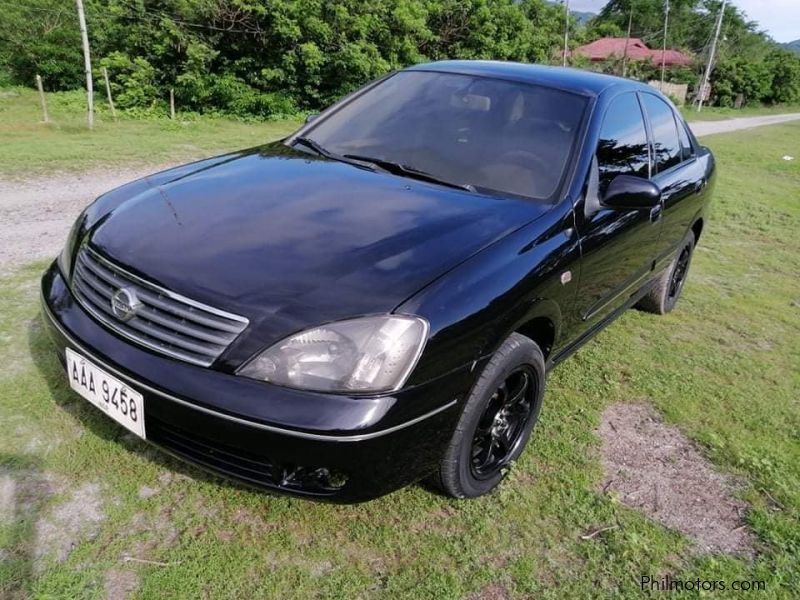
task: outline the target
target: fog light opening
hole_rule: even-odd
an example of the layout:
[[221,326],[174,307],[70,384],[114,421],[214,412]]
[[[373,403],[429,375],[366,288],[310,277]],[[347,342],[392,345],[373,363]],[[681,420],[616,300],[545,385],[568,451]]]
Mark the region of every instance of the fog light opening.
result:
[[346,475],[342,472],[323,467],[283,467],[279,485],[282,487],[298,489],[311,492],[333,492],[338,491],[346,485],[348,479]]

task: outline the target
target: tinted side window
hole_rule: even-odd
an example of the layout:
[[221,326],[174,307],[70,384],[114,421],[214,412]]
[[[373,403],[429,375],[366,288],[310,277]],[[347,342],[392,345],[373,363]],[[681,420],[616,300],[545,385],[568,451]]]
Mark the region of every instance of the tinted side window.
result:
[[643,102],[650,121],[655,147],[655,160],[659,173],[681,162],[681,147],[672,109],[662,99],[650,94],[642,94]]
[[618,175],[624,174],[647,178],[649,174],[649,151],[644,123],[639,103],[634,93],[627,93],[613,100],[604,117],[597,149],[597,157],[599,169],[599,192],[603,194],[611,180]]
[[684,123],[679,119],[677,119],[678,125],[678,130],[683,160],[688,160],[696,155],[693,145],[692,145]]

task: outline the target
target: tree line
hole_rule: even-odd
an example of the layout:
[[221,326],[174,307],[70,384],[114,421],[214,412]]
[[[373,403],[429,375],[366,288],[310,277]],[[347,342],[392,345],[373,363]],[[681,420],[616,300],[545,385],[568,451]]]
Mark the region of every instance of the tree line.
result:
[[[316,110],[386,72],[415,63],[448,58],[513,60],[525,62],[561,64],[565,22],[564,7],[544,0],[84,0],[97,81],[104,66],[108,71],[117,108],[142,111],[164,111],[170,88],[182,110],[221,113],[244,117],[268,118]],[[75,5],[68,0],[0,0],[0,83],[31,86],[39,73],[47,90],[79,89],[85,80]],[[731,5],[726,12],[718,61],[712,77],[713,103],[800,102],[800,58],[779,47]],[[630,17],[632,37],[640,37],[652,47],[661,47],[664,10],[664,0],[610,0],[598,16],[583,25],[569,18],[571,48],[603,36],[625,37]],[[697,67],[670,70],[667,79],[696,85],[710,39],[720,0],[671,0],[668,46],[685,50],[697,56]],[[619,73],[619,60],[591,65],[583,58],[571,56],[570,64]],[[629,68],[628,75],[645,79],[653,75],[653,65],[643,63]]]

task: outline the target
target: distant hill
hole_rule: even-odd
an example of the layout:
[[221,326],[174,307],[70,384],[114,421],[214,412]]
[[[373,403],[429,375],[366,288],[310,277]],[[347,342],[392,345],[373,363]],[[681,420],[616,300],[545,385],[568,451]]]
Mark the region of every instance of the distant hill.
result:
[[800,54],[800,39],[785,43],[780,45],[785,48],[793,51],[796,53]]
[[572,16],[576,18],[580,24],[584,24],[596,16],[598,15],[592,12],[570,11]]
[[[598,15],[592,12],[571,10],[570,13],[580,24],[585,24],[594,17]],[[563,2],[556,0],[548,0],[549,4],[563,5]]]

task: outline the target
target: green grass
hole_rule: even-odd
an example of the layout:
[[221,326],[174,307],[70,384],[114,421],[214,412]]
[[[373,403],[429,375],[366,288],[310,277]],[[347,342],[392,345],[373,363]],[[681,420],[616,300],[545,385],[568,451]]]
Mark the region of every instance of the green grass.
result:
[[[262,597],[462,598],[474,592],[504,592],[513,597],[640,597],[639,578],[644,575],[713,580],[766,580],[767,591],[758,597],[791,598],[800,596],[800,291],[797,280],[800,269],[800,162],[780,160],[800,136],[799,123],[706,138],[717,154],[720,172],[712,218],[703,235],[681,303],[664,318],[631,311],[552,373],[540,423],[530,445],[504,485],[492,496],[470,502],[447,500],[416,485],[365,505],[339,507],[268,495],[217,482],[139,442],[70,392],[37,316],[37,280],[45,264],[28,265],[0,282],[0,471],[39,490],[43,481],[61,482],[52,494],[18,498],[28,511],[0,523],[0,597],[102,597],[104,576],[114,569],[136,573],[138,598]],[[603,409],[613,402],[649,402],[697,442],[716,467],[743,480],[739,495],[753,506],[746,519],[756,536],[758,556],[753,560],[698,554],[682,535],[667,530],[598,489],[603,480],[596,429]],[[70,490],[91,482],[100,483],[107,516],[93,538],[81,539],[63,564],[50,559],[33,568],[37,520],[68,498]],[[587,530],[613,524],[619,527],[587,540],[579,539]],[[160,563],[123,563],[125,554]],[[144,499],[138,491],[145,486],[161,491]],[[179,474],[165,487],[159,478],[172,471]]]
[[299,121],[291,120],[254,123],[244,123],[222,118],[189,116],[183,118],[179,112],[175,122],[165,118],[135,119],[121,116],[115,123],[102,101],[95,102],[98,110],[94,131],[87,129],[84,94],[76,92],[47,94],[50,123],[44,124],[39,98],[35,91],[23,88],[14,88],[0,93],[0,177],[24,177],[56,171],[84,170],[93,167],[109,167],[133,164],[173,163],[240,148],[250,147],[285,136],[299,125]]
[[771,106],[756,106],[746,107],[739,109],[720,107],[705,107],[698,113],[696,107],[690,106],[681,107],[681,112],[688,121],[712,121],[743,117],[758,116],[764,116],[788,113],[795,113],[800,112],[800,104],[780,104]]

